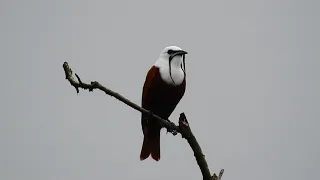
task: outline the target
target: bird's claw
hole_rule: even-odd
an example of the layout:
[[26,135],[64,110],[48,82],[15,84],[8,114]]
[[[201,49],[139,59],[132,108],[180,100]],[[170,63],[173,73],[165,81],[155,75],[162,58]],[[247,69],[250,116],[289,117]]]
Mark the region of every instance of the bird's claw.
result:
[[174,135],[174,136],[177,135],[177,131],[172,129],[167,129],[167,130],[166,134],[170,132],[170,133]]
[[167,130],[166,134],[169,132],[173,134],[174,136],[177,135],[178,132],[173,128],[171,127],[175,127],[175,124],[173,122],[169,121],[170,125],[170,128],[165,129]]

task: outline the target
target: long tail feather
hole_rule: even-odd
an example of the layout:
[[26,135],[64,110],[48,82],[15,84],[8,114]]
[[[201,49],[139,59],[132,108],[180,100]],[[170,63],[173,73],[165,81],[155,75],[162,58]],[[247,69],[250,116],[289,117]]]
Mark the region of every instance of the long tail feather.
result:
[[144,137],[143,143],[140,155],[140,159],[141,161],[149,157],[150,153],[151,155],[151,156],[154,160],[159,161],[160,159],[160,131],[158,132],[156,132],[155,136],[148,136],[148,135]]

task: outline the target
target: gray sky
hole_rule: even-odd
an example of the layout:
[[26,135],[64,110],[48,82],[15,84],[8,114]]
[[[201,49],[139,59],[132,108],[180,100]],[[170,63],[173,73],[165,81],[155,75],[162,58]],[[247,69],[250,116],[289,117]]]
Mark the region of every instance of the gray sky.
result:
[[320,24],[319,1],[277,0],[260,1],[248,0],[188,1],[140,1],[28,0],[1,0],[0,5],[0,79],[2,83],[1,93],[0,146],[0,180],[67,180],[112,179],[202,179],[201,175],[189,146],[180,136],[174,137],[163,130],[161,138],[161,159],[158,163],[150,159],[140,162],[139,157],[143,138],[140,125],[140,113],[101,92],[80,91],[78,95],[65,79],[62,65],[65,60],[85,81],[96,80],[139,104],[146,73],[166,45],[177,45],[189,52],[186,59],[187,75],[187,87],[185,95],[170,119],[177,123],[179,113],[184,111],[203,150],[212,172],[225,168],[224,180],[242,179],[251,180],[317,179],[320,166],[319,116],[320,96],[319,72],[320,64]]

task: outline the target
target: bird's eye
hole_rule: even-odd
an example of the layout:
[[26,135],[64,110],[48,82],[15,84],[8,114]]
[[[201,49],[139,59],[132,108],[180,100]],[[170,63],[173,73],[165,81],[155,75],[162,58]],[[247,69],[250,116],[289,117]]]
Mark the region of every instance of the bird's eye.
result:
[[169,49],[167,53],[169,54],[173,54],[174,52],[174,51],[170,49],[170,51]]

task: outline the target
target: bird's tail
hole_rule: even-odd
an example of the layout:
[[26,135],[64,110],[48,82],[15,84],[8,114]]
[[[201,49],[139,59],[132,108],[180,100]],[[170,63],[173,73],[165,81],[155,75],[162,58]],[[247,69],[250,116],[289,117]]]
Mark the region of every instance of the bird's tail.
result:
[[141,161],[149,157],[150,153],[151,155],[151,156],[154,160],[159,161],[160,159],[160,130],[156,132],[155,136],[145,135],[144,138],[142,147],[140,155],[140,159]]

